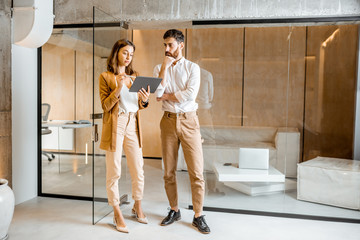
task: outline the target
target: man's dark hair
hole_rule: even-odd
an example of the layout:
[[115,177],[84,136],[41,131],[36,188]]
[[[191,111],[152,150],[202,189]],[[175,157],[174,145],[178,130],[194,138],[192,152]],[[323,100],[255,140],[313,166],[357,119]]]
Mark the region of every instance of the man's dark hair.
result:
[[183,33],[179,30],[175,29],[171,29],[167,31],[166,31],[163,37],[164,40],[168,38],[172,38],[171,37],[175,38],[178,43],[184,42],[184,37]]

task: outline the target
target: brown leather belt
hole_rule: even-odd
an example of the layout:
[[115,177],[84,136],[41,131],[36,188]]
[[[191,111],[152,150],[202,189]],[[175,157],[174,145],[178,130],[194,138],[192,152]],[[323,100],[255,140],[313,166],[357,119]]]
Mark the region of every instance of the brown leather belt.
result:
[[169,118],[180,118],[184,119],[193,117],[197,115],[197,112],[196,111],[181,113],[174,113],[166,111],[164,112],[164,116],[167,116]]

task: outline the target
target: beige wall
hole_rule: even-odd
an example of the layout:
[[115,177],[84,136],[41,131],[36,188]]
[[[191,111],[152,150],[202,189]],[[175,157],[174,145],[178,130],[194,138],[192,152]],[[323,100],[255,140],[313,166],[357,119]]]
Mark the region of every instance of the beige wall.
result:
[[[87,120],[91,122],[90,114],[92,113],[93,99],[93,77],[92,79],[93,71],[93,59],[92,54],[76,51],[76,74],[75,72],[76,80],[75,89],[76,93],[75,106],[75,120]],[[88,153],[92,153],[91,128],[80,128],[75,130],[75,152],[80,153],[86,153],[86,143],[87,147]]]
[[[200,67],[210,72],[213,76],[214,98],[212,102],[211,115],[213,125],[241,126],[242,98],[243,59],[243,28],[211,28],[209,29],[188,29],[187,58],[192,61],[198,63]],[[209,120],[205,123],[209,124]],[[199,116],[202,121],[202,116]]]
[[42,102],[51,104],[48,120],[75,120],[75,51],[71,49],[49,44],[45,44],[42,48],[42,88]]
[[[95,105],[94,108],[95,113],[103,113],[99,93],[99,77],[102,72],[106,71],[106,63],[107,59],[105,58],[96,57],[95,60],[95,66],[94,75],[95,73],[94,82],[94,101]],[[95,153],[98,154],[105,154],[105,151],[100,149],[100,142],[102,130],[102,119],[95,119],[94,123],[98,125],[98,140],[94,145]]]
[[[214,94],[209,123],[215,125],[241,126],[243,117],[243,126],[252,126],[297,127],[302,135],[303,121],[305,117],[304,160],[320,155],[325,156],[334,156],[351,158],[354,114],[354,102],[357,38],[357,26],[324,26],[322,27],[307,27],[225,28],[197,29],[183,30],[186,35],[186,58],[197,63],[213,75]],[[44,47],[44,62],[53,64],[57,68],[44,70],[47,83],[43,83],[43,102],[48,101],[55,106],[50,115],[50,119],[88,119],[91,112],[92,90],[92,56],[88,53],[75,52],[64,48],[55,48],[50,44]],[[136,46],[134,58],[134,68],[143,76],[152,76],[155,65],[162,62],[164,54],[162,37],[165,30],[133,30],[133,40]],[[161,157],[161,147],[159,123],[162,116],[161,104],[151,95],[149,108],[141,111],[141,123],[143,127],[144,143],[143,151],[145,157]],[[84,129],[76,131],[76,152],[84,152],[85,143],[90,139],[91,132]],[[106,68],[106,59],[98,57],[96,61],[96,77]],[[95,76],[95,112],[102,112],[98,96],[98,80]],[[340,30],[325,49],[321,50],[320,46],[336,29]],[[74,73],[74,59],[76,59],[76,75]],[[60,105],[68,109],[56,110]],[[76,77],[76,89],[74,85],[74,77]],[[60,85],[68,91],[59,89]],[[306,97],[304,90],[306,79]],[[242,94],[244,83],[244,97]],[[59,90],[61,94],[54,94]],[[304,103],[306,108],[304,117]]]
[[[252,126],[297,127],[301,132],[302,128],[303,105],[305,54],[305,44],[306,36],[304,27],[295,28],[281,27],[274,27],[270,28],[246,28],[245,50],[244,97],[244,126]],[[292,30],[291,38],[287,38]]]
[[[301,131],[302,125],[304,70],[305,62],[304,58],[305,52],[305,27],[291,29],[287,28],[246,28],[245,37],[245,57],[243,47],[244,28],[196,29],[188,30],[188,58],[198,63],[203,68],[211,72],[214,79],[214,87],[215,91],[212,110],[213,125],[241,125],[242,105],[244,106],[244,126],[287,126],[298,127]],[[244,80],[244,103],[242,104],[242,84]],[[292,29],[292,33],[290,42],[286,39]],[[245,60],[245,71],[243,76],[243,56]],[[290,71],[288,80],[288,66]]]
[[[90,120],[90,115],[92,112],[93,91],[92,74],[92,54],[50,44],[44,44],[42,54],[43,62],[42,73],[42,102],[51,104],[51,108],[49,114],[49,120]],[[85,153],[86,143],[88,144],[88,153],[92,153],[91,146],[91,128],[74,129],[74,152],[79,153]]]
[[[241,117],[244,119],[243,126],[268,126],[281,127],[285,126],[298,128],[302,136],[304,126],[303,122],[305,117],[305,152],[303,160],[307,160],[318,155],[325,156],[352,158],[355,82],[356,78],[357,26],[296,27],[245,28],[244,74],[242,79],[243,34],[243,29],[204,29],[188,30],[188,58],[199,63],[201,67],[209,69],[213,75],[215,91],[211,118],[214,125],[241,125]],[[339,27],[338,35],[321,58],[320,54],[320,45]],[[242,90],[241,81],[244,80],[244,96],[243,103],[241,98]],[[306,111],[304,116],[304,102],[306,98]],[[307,83],[306,95],[304,89],[306,79]],[[305,62],[307,58],[307,67],[305,72]],[[241,116],[241,108],[242,104],[244,108]]]
[[346,158],[352,158],[353,146],[354,116],[354,109],[356,82],[356,57],[358,37],[358,25],[346,25],[342,26],[330,26],[308,27],[307,54],[306,83],[305,127],[304,142],[304,160],[310,159],[319,155],[324,156]]

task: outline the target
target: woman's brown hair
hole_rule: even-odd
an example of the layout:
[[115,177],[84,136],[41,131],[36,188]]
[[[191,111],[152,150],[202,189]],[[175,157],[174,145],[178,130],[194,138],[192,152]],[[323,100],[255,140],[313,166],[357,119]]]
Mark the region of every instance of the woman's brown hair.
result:
[[[126,46],[132,46],[135,53],[135,45],[130,41],[125,39],[121,39],[116,42],[115,43],[112,49],[111,53],[107,59],[107,70],[117,75],[118,73],[119,75],[118,68],[118,54],[121,48],[122,48]],[[127,75],[131,75],[136,74],[136,71],[133,70],[132,65],[132,60],[129,65],[125,67],[125,72]]]

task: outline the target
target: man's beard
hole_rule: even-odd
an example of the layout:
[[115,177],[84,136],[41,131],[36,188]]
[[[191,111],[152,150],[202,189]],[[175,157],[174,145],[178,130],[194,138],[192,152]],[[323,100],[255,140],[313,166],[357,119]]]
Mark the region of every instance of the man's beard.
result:
[[167,51],[165,52],[165,56],[167,56],[172,57],[176,59],[179,55],[179,47],[175,50],[174,54],[171,54],[171,53]]

